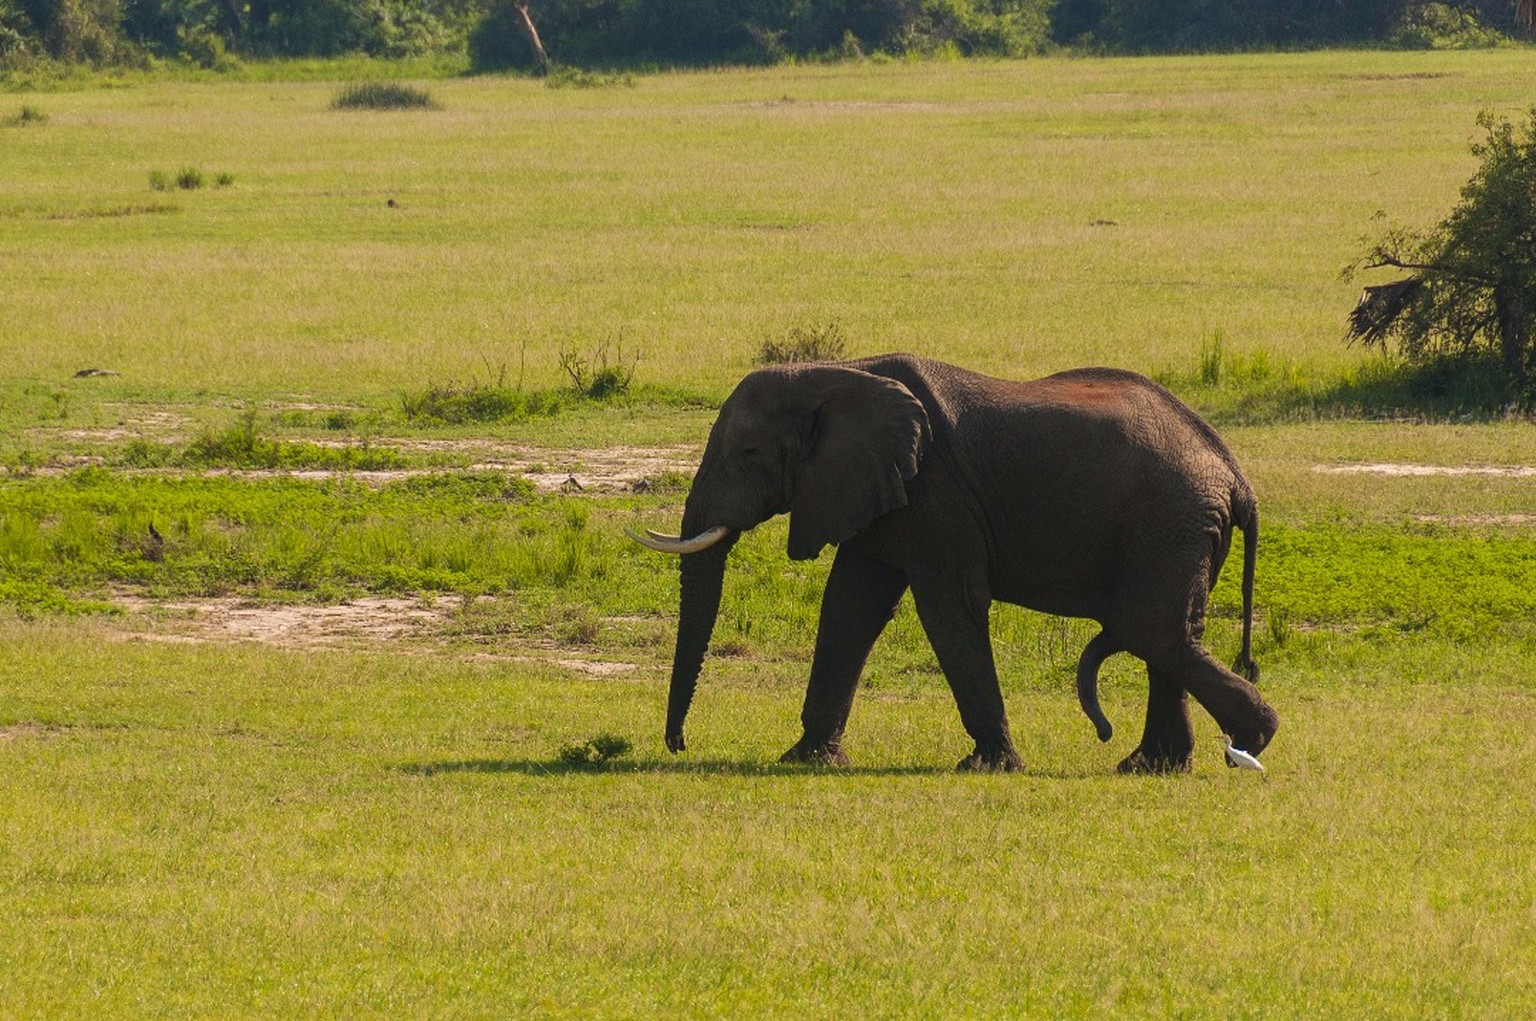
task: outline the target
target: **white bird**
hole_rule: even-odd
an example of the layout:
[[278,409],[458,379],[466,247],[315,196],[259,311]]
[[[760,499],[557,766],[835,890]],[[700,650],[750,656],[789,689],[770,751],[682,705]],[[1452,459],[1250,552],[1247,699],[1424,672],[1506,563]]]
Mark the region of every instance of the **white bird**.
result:
[[1264,772],[1265,768],[1257,758],[1247,752],[1237,748],[1230,742],[1230,737],[1226,737],[1225,752],[1226,760],[1231,767]]

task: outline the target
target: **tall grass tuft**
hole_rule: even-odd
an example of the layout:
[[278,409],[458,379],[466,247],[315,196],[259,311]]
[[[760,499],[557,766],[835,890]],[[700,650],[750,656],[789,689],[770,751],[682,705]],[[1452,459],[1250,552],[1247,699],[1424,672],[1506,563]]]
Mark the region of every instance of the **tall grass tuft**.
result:
[[0,120],[0,126],[21,127],[31,125],[40,125],[47,122],[49,116],[38,107],[28,104],[23,104],[17,114]]
[[348,85],[333,99],[332,109],[392,110],[405,109],[441,109],[440,104],[425,90],[393,82],[372,81]]
[[1207,341],[1203,342],[1200,352],[1198,374],[1201,383],[1208,387],[1220,386],[1224,356],[1224,332],[1218,328]]

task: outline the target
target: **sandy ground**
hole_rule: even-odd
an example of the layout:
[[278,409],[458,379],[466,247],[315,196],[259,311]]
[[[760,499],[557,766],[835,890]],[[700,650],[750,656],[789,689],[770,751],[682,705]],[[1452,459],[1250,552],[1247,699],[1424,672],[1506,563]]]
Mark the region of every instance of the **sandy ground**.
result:
[[[158,600],[122,590],[110,599],[129,613],[120,636],[125,640],[185,643],[257,642],[285,648],[304,649],[376,648],[386,644],[402,652],[441,655],[444,650],[443,629],[460,605],[459,597],[362,597],[331,605],[266,604],[239,597]],[[463,653],[464,658],[546,663],[591,676],[608,676],[635,671],[636,664],[581,657],[573,650],[549,643],[506,637],[499,640],[497,650],[474,649]]]
[[[323,480],[344,476],[374,486],[411,477],[453,471],[497,471],[526,478],[539,492],[588,492],[593,493],[642,492],[664,474],[679,473],[692,477],[700,452],[688,447],[649,448],[641,447],[618,447],[599,449],[565,449],[518,447],[482,441],[425,441],[389,445],[392,449],[467,454],[478,459],[466,468],[430,468],[391,470],[336,470],[314,469],[273,470],[251,469],[209,469],[201,475],[247,478],[287,477],[300,479]],[[60,475],[80,467],[105,463],[101,457],[76,454],[42,467],[27,469],[27,475]],[[119,430],[81,430],[69,434],[75,438],[102,441],[124,438]],[[148,473],[185,473],[184,469],[143,469]],[[0,476],[13,470],[0,464]]]
[[1360,463],[1356,464],[1315,465],[1312,471],[1327,474],[1363,474],[1393,477],[1434,476],[1461,477],[1470,476],[1485,476],[1519,478],[1536,476],[1536,467],[1528,466],[1465,465],[1457,466],[1444,466],[1403,463]]

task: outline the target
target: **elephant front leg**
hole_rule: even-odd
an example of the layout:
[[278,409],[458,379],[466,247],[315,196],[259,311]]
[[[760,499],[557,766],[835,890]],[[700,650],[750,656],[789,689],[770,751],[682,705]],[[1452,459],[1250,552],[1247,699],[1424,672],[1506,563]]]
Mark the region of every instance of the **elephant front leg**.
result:
[[803,737],[781,757],[781,761],[841,765],[849,764],[841,742],[867,655],[893,614],[907,586],[904,574],[884,564],[862,558],[843,547],[836,556],[823,597],[815,653],[801,718]]
[[956,701],[964,727],[976,743],[973,752],[957,764],[961,770],[1020,770],[1023,764],[1014,747],[997,676],[989,630],[990,592],[983,578],[947,575],[937,578],[913,579],[913,594],[917,612]]

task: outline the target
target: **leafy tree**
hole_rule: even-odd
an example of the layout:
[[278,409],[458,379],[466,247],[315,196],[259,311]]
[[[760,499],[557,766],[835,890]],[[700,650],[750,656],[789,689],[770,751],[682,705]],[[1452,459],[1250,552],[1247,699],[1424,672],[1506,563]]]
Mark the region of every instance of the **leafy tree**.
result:
[[1349,319],[1349,337],[1370,346],[1386,347],[1391,340],[1412,360],[1427,361],[1441,355],[1495,353],[1510,382],[1525,385],[1536,362],[1532,339],[1536,339],[1536,107],[1532,107],[1522,134],[1511,123],[1484,112],[1477,123],[1487,131],[1487,139],[1471,146],[1481,165],[1461,191],[1461,203],[1441,222],[1424,233],[1391,226],[1346,273],[1347,277],[1361,269],[1390,268],[1409,271],[1410,275],[1387,284],[1367,287]]
[[121,0],[15,0],[14,6],[31,30],[42,51],[59,60],[71,63],[107,64],[120,56],[121,36],[119,30],[123,15]]
[[[594,65],[759,63],[845,52],[927,53],[950,50],[965,54],[1015,56],[1036,52],[1048,38],[1050,8],[1056,0],[539,0],[529,5],[551,60],[574,65]],[[470,38],[471,64],[480,69],[537,66],[538,61],[513,0],[495,0]]]

